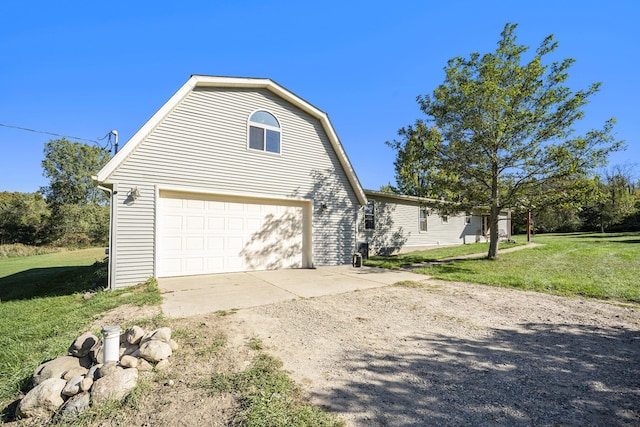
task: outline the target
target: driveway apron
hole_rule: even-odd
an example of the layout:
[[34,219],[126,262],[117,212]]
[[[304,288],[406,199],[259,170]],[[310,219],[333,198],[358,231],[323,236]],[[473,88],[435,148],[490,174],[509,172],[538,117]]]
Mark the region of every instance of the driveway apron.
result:
[[326,295],[332,295],[366,289],[388,286],[401,281],[426,281],[429,276],[403,271],[397,271],[368,267],[354,268],[350,266],[331,266],[312,269],[294,269],[246,272],[163,278],[157,280],[163,298],[162,310],[165,315],[171,317],[184,317],[212,312],[231,310],[252,307],[301,298],[311,298]]

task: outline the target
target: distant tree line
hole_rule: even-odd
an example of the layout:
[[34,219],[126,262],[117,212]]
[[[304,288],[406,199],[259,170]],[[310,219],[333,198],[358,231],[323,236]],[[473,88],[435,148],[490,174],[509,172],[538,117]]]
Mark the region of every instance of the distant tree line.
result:
[[10,192],[0,192],[0,244],[22,243],[28,245],[81,246],[107,244],[109,229],[109,210],[107,197],[97,186],[92,177],[109,159],[109,153],[98,147],[62,139],[49,140],[44,146],[43,174],[49,181],[49,185],[41,188],[39,192],[32,193]]
[[560,187],[551,188],[541,191],[542,198],[525,206],[515,207],[513,218],[514,233],[522,232],[526,229],[527,211],[531,210],[533,223],[532,227],[535,232],[562,232],[585,231],[609,232],[620,231],[640,231],[640,180],[634,179],[633,171],[630,167],[614,166],[591,178],[579,180]]

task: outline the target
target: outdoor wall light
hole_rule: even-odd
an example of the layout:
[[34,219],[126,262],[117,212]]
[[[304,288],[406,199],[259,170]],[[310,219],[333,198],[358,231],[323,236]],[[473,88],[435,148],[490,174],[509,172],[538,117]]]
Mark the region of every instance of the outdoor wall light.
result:
[[321,203],[319,208],[319,212],[322,213],[326,212],[328,208],[326,203]]
[[128,194],[128,197],[135,201],[136,200],[139,198],[140,194],[138,187],[134,187],[133,189],[132,187]]

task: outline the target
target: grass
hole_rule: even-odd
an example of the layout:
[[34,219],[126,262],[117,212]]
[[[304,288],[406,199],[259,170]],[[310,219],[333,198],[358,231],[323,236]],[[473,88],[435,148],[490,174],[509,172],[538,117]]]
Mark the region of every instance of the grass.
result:
[[[90,299],[84,300],[83,293],[95,282],[95,273],[100,267],[101,249],[82,250],[16,258],[0,259],[0,320],[0,400],[3,421],[10,421],[15,410],[16,400],[25,389],[33,372],[40,363],[66,353],[68,346],[77,335],[88,330],[89,325],[105,312],[122,304],[137,305],[158,304],[161,300],[154,278],[136,287],[113,291],[96,291]],[[231,393],[241,406],[235,416],[234,425],[249,426],[339,426],[344,424],[304,400],[299,389],[281,368],[281,362],[263,353],[261,340],[254,337],[247,342],[247,347],[258,354],[244,372],[223,372],[215,375],[204,384],[210,393]],[[111,402],[91,408],[83,415],[72,420],[53,420],[54,425],[103,425],[106,420],[127,425],[128,414],[136,412],[145,393],[157,392],[162,375],[157,373],[155,377],[142,380],[134,391],[122,402]],[[197,328],[177,328],[173,335],[180,340],[183,357],[194,356],[199,363],[213,363],[230,355],[226,353],[228,338],[222,331],[216,335],[207,335]],[[161,315],[150,318],[136,320],[137,325],[151,329],[168,324]],[[234,311],[219,314],[228,316]]]
[[51,253],[59,252],[63,250],[62,248],[55,247],[33,246],[16,243],[17,244],[8,244],[0,245],[0,258],[19,257],[29,256],[34,255],[39,255]]
[[[486,259],[460,260],[449,263],[430,265],[413,271],[439,279],[451,281],[459,281],[536,291],[568,296],[582,296],[592,298],[635,303],[640,303],[640,286],[636,277],[640,269],[640,233],[626,233],[598,234],[577,233],[561,235],[535,235],[534,242],[543,244],[543,246],[500,255],[498,260],[492,261]],[[415,261],[440,259],[439,257],[415,254],[408,254],[407,258]],[[389,264],[397,268],[399,262],[392,260]]]
[[[424,262],[431,262],[453,257],[461,256],[480,253],[487,253],[489,248],[489,243],[479,243],[444,247],[389,256],[390,257],[377,256],[373,256],[363,262],[365,265],[390,269],[396,269]],[[522,245],[525,243],[504,243],[500,245],[500,249],[504,249]],[[523,239],[518,240],[523,241]]]
[[104,248],[92,248],[75,251],[67,251],[31,256],[6,258],[0,259],[0,300],[4,302],[10,300],[64,295],[85,290],[96,281],[94,274],[96,270],[95,264],[101,262],[104,257]]
[[216,373],[207,381],[201,384],[213,394],[230,393],[236,396],[240,403],[241,409],[234,420],[233,425],[258,427],[277,426],[319,426],[343,426],[342,422],[337,421],[334,417],[307,403],[301,398],[300,391],[281,368],[281,362],[265,353],[259,353],[246,370],[238,373]]
[[63,252],[19,258],[0,259],[0,295],[2,299],[0,306],[0,371],[0,403],[5,407],[8,402],[16,398],[21,390],[25,388],[35,368],[41,363],[65,353],[75,337],[86,330],[93,320],[103,313],[122,304],[140,305],[160,303],[160,297],[155,281],[151,279],[145,283],[133,288],[109,292],[98,291],[88,301],[83,298],[84,291],[93,285],[96,257],[103,253],[103,249],[87,249],[83,250]]

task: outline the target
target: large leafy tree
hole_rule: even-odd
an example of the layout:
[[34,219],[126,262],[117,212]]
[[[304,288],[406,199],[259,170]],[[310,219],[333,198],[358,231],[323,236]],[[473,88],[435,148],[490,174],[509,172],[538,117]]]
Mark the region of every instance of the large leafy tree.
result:
[[0,192],[0,244],[20,243],[33,245],[41,243],[46,237],[45,230],[50,213],[49,209],[45,201],[41,195],[37,193]]
[[[429,188],[425,195],[436,191],[456,201],[459,208],[468,210],[475,206],[489,206],[491,215],[489,259],[497,258],[498,244],[498,219],[500,211],[506,208],[521,205],[522,201],[536,197],[553,182],[564,182],[586,177],[592,169],[605,164],[608,153],[621,147],[623,143],[615,140],[611,133],[614,119],[608,120],[601,129],[575,135],[573,125],[584,116],[583,108],[601,84],[595,83],[585,90],[572,91],[566,84],[569,68],[575,60],[567,59],[545,65],[542,61],[558,47],[552,35],[545,38],[528,61],[522,59],[529,48],[516,43],[515,24],[506,24],[495,52],[485,54],[473,53],[468,58],[456,57],[448,61],[445,80],[434,92],[417,98],[420,108],[427,117],[399,131],[402,140],[390,143],[399,153],[396,169],[396,178],[401,188],[411,185]],[[408,157],[408,163],[400,157],[407,151],[417,154]],[[412,183],[402,174],[402,170],[407,170]]]
[[47,232],[47,241],[59,245],[68,246],[104,243],[108,236],[108,222],[109,208],[105,206],[107,199],[92,178],[109,159],[109,153],[99,147],[63,139],[49,140],[45,145],[44,151],[45,157],[42,164],[44,170],[43,175],[50,179],[50,185],[40,188],[51,208],[51,216]]
[[42,162],[44,176],[50,180],[49,185],[40,189],[41,193],[45,195],[48,202],[53,205],[60,204],[85,205],[92,204],[103,204],[107,200],[102,191],[98,189],[92,178],[109,159],[109,153],[99,147],[71,141],[63,138],[50,140],[45,144],[44,153],[45,158]]

